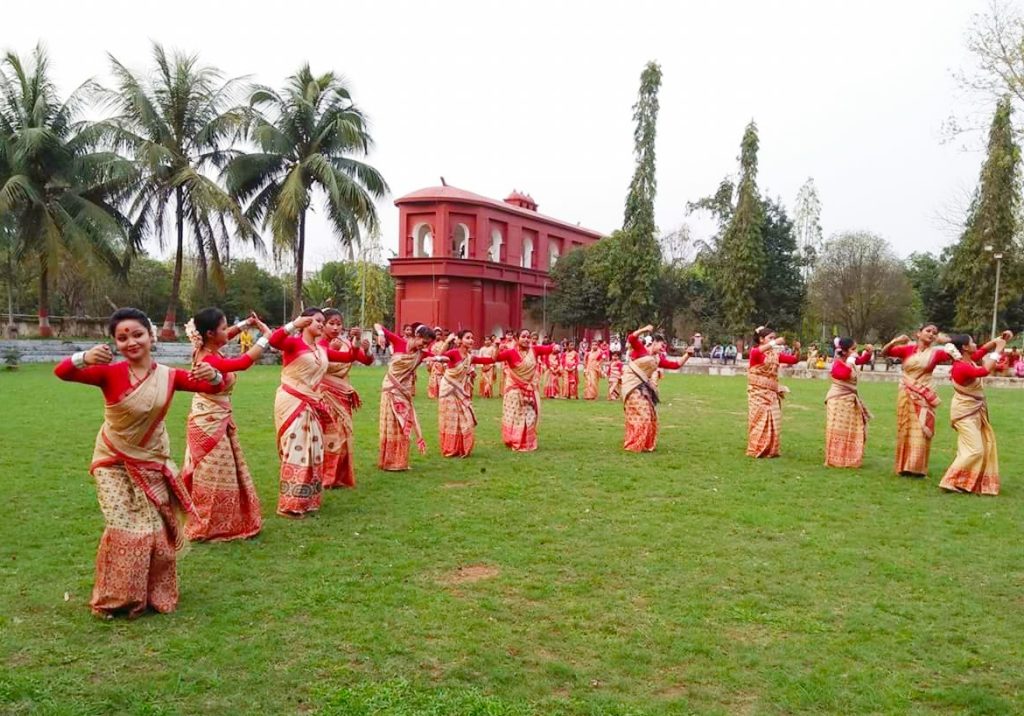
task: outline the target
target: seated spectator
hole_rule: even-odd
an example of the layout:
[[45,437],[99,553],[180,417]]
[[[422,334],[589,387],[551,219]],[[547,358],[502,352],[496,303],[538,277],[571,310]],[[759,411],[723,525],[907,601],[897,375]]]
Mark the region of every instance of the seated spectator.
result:
[[710,355],[710,359],[712,363],[717,360],[724,363],[724,347],[720,344],[716,344],[712,349]]
[[731,361],[735,365],[737,361],[738,351],[736,344],[730,344],[724,348],[723,355],[723,363],[728,363]]

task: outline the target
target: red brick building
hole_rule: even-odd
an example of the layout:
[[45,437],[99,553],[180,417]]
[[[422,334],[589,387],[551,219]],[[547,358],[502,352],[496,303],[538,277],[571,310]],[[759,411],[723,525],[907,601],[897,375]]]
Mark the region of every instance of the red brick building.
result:
[[418,190],[394,201],[399,210],[399,254],[391,260],[390,270],[396,284],[395,316],[399,325],[418,321],[455,330],[469,328],[479,336],[532,325],[523,303],[530,297],[541,297],[551,288],[548,270],[566,251],[598,241],[603,234],[537,213],[537,203],[529,196],[515,191],[502,202],[447,185]]

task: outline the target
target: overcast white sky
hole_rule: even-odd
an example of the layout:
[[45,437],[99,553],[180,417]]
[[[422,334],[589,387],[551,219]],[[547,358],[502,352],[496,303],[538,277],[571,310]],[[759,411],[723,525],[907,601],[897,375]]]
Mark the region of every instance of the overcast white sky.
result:
[[[633,169],[631,109],[645,62],[656,59],[664,69],[657,145],[658,175],[657,221],[664,232],[689,221],[700,235],[706,225],[685,215],[685,203],[712,192],[724,175],[734,173],[743,126],[755,118],[761,134],[759,185],[791,208],[800,185],[813,176],[823,204],[824,234],[863,228],[885,235],[900,254],[937,249],[952,240],[951,230],[939,217],[964,206],[983,156],[976,146],[942,142],[942,120],[968,109],[950,73],[971,64],[963,43],[970,16],[985,9],[983,0],[740,2],[553,2],[476,0],[453,2],[240,2],[179,0],[173,3],[56,0],[40,6],[27,3],[5,4],[2,39],[7,48],[26,53],[41,39],[50,52],[56,79],[64,91],[91,77],[107,79],[107,51],[135,69],[148,67],[151,40],[196,53],[225,72],[276,85],[307,60],[316,72],[334,69],[349,78],[357,101],[370,116],[377,147],[371,159],[389,181],[394,195],[380,204],[385,257],[398,246],[396,197],[440,181],[500,199],[514,188],[530,192],[546,214],[609,233],[620,224],[625,192]],[[314,221],[307,266],[341,255],[325,224]]]

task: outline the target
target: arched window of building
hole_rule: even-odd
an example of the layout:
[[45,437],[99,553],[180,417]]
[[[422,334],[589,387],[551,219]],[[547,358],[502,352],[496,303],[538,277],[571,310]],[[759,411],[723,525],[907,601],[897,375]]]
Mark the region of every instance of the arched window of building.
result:
[[414,244],[413,251],[414,257],[431,257],[433,253],[433,237],[432,230],[429,224],[424,223],[416,226],[413,233]]
[[503,238],[500,229],[494,228],[491,233],[491,243],[488,255],[488,260],[495,262],[501,262],[501,249],[503,242]]
[[560,257],[560,251],[557,242],[551,241],[549,245],[549,255],[548,270],[552,269],[555,265]]
[[455,226],[452,244],[452,255],[457,258],[465,259],[469,259],[469,241],[470,239],[468,227],[464,224],[460,223]]
[[522,259],[521,266],[525,268],[532,268],[533,264],[533,259],[534,247],[532,239],[529,237],[524,237],[523,242]]

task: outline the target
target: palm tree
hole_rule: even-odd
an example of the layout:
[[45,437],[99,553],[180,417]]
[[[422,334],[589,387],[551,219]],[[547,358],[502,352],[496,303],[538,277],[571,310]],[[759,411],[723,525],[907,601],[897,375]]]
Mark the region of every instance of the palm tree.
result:
[[85,85],[61,102],[49,77],[49,63],[44,49],[37,45],[27,65],[15,53],[7,53],[0,62],[0,223],[5,223],[14,236],[9,237],[19,257],[30,256],[39,262],[39,324],[41,336],[53,335],[48,319],[50,275],[63,251],[98,258],[113,271],[123,271],[118,252],[137,238],[115,206],[132,178],[131,167],[115,154],[95,151],[96,139],[92,125],[78,121]]
[[[239,152],[234,146],[247,111],[233,102],[241,84],[239,79],[224,81],[218,69],[200,65],[197,56],[175,53],[169,58],[161,45],[153,43],[154,70],[149,77],[138,77],[111,55],[110,59],[117,88],[100,93],[117,115],[102,125],[105,138],[114,148],[132,154],[142,174],[130,208],[136,230],[144,235],[155,235],[163,248],[165,229],[170,222],[175,230],[175,261],[170,298],[161,334],[168,339],[175,337],[176,310],[180,294],[186,226],[198,261],[200,289],[205,291],[210,271],[217,286],[223,288],[222,253],[227,253],[232,235],[229,224],[233,224],[238,237],[260,247],[260,239],[235,199],[205,172],[222,169]],[[173,202],[173,218],[169,220],[166,211]]]
[[237,156],[228,165],[225,173],[227,188],[242,201],[247,201],[246,217],[272,230],[275,253],[289,252],[295,259],[294,299],[296,307],[302,303],[306,223],[314,188],[324,195],[324,212],[340,242],[349,249],[359,244],[361,226],[372,232],[378,231],[378,218],[373,201],[388,194],[389,188],[377,170],[356,158],[367,155],[373,143],[368,131],[366,118],[353,102],[345,80],[331,71],[316,77],[307,64],[287,80],[281,93],[265,87],[256,88],[249,99],[253,111],[249,126],[249,135],[260,151]]

